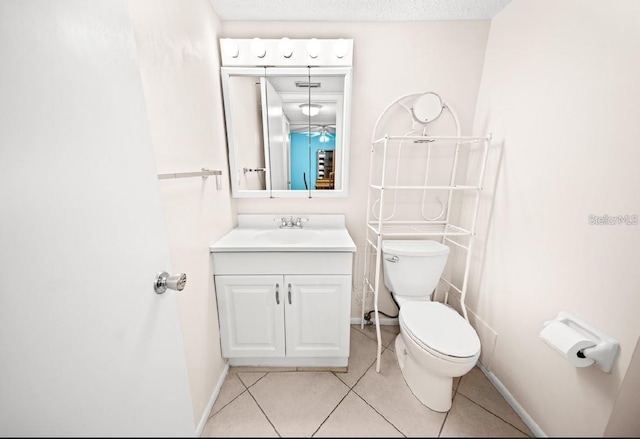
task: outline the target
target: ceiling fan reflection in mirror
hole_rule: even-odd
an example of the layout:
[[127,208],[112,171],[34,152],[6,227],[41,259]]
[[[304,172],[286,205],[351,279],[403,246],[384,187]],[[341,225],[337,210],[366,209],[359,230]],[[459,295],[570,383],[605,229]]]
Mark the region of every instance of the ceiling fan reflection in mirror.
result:
[[310,137],[316,137],[320,136],[318,140],[322,143],[326,143],[330,141],[335,138],[335,132],[336,130],[335,125],[312,125],[310,131]]

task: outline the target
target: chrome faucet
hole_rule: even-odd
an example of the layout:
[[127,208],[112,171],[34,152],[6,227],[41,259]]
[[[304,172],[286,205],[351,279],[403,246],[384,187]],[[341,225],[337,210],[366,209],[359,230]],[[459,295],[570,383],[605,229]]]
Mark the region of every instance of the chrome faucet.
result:
[[302,228],[302,218],[299,217],[294,220],[293,216],[291,216],[288,220],[285,216],[280,219],[281,223],[280,228]]

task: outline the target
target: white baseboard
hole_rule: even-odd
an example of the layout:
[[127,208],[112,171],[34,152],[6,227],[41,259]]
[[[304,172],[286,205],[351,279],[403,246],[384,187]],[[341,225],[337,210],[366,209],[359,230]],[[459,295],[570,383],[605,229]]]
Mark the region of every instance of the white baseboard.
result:
[[227,377],[229,369],[229,364],[227,360],[224,369],[218,380],[217,384],[213,390],[212,394],[206,408],[201,417],[201,419],[196,429],[195,433],[195,437],[200,437],[206,423],[208,419],[214,404],[218,397],[222,386],[226,377]]
[[476,364],[484,374],[504,398],[513,409],[521,418],[534,435],[536,438],[541,437],[548,437],[531,417],[515,399],[513,396],[496,376],[485,368],[481,363]]

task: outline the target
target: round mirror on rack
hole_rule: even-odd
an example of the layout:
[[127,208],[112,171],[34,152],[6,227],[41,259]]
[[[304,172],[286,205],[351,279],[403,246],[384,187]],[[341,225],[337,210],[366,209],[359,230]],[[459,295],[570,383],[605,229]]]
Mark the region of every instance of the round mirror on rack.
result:
[[420,123],[428,123],[438,118],[441,114],[444,107],[441,98],[436,93],[428,92],[417,97],[411,109],[412,115],[415,120]]

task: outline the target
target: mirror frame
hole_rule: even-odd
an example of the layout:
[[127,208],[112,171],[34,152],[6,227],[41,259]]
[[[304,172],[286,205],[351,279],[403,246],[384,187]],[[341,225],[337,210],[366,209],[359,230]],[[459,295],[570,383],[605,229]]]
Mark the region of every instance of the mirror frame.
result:
[[[312,67],[221,67],[221,81],[223,94],[224,112],[232,194],[233,198],[333,198],[344,197],[348,196],[349,170],[351,107],[352,75],[352,67]],[[265,158],[265,189],[243,190],[238,189],[239,171],[237,166],[236,147],[233,134],[234,123],[230,116],[231,101],[229,80],[231,76],[251,76],[268,78],[269,73],[285,76],[298,76],[311,74],[311,76],[344,76],[344,83],[342,113],[340,122],[342,126],[341,131],[341,140],[336,145],[336,156],[338,160],[339,172],[341,184],[339,189],[323,190],[272,190],[270,186],[270,169],[266,155]],[[340,121],[336,120],[336,124]]]
[[[427,92],[420,95],[415,99],[411,108],[411,114],[415,121],[422,124],[432,122],[440,117],[444,109],[444,104],[441,98],[437,93],[431,92]],[[434,108],[433,101],[429,102],[425,101],[425,98],[431,99],[435,97],[437,99],[437,103]],[[435,107],[438,111],[433,111]]]

